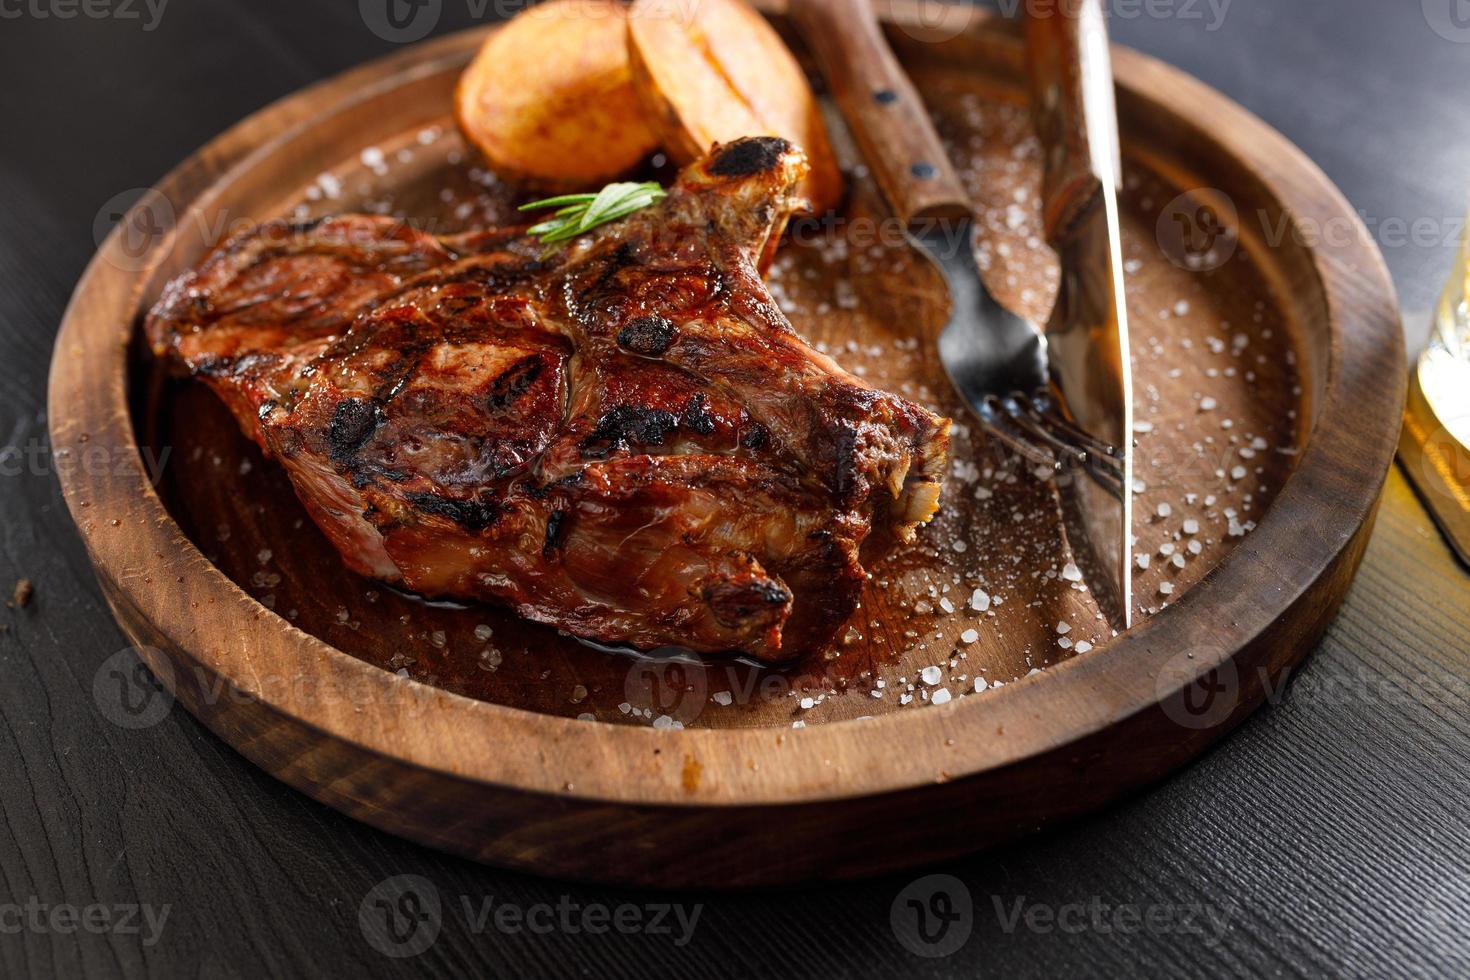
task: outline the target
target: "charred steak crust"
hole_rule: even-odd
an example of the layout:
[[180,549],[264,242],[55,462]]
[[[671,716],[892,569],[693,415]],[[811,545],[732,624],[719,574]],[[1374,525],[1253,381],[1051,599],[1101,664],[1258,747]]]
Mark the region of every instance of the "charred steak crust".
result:
[[800,151],[778,138],[753,138],[723,146],[682,174],[665,200],[550,253],[517,228],[435,238],[391,219],[351,214],[306,225],[273,225],[230,241],[168,286],[144,325],[152,348],[214,388],[257,444],[283,464],[309,513],[354,570],[430,594],[504,602],[528,617],[598,641],[747,653],[768,660],[787,659],[828,642],[854,608],[864,575],[858,550],[875,526],[904,539],[933,513],[946,464],[949,421],[848,374],[796,334],[765,288],[760,272],[788,218],[805,164]]

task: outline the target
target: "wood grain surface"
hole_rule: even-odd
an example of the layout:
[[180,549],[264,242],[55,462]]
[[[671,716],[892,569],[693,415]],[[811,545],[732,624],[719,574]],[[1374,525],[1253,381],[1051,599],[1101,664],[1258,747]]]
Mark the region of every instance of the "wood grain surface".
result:
[[[431,951],[405,964],[380,958],[356,926],[357,904],[383,877],[408,870],[426,875],[447,899],[648,901],[646,894],[534,882],[430,853],[352,824],[265,779],[180,712],[139,733],[107,723],[91,690],[96,669],[120,646],[57,501],[45,451],[23,452],[40,431],[39,387],[60,305],[91,249],[91,216],[114,192],[149,182],[190,148],[265,99],[385,49],[348,10],[258,4],[248,13],[204,5],[172,13],[152,36],[124,23],[24,22],[29,49],[6,65],[11,94],[42,86],[49,101],[4,106],[37,134],[4,160],[5,265],[0,300],[9,384],[0,395],[9,447],[23,450],[19,472],[7,470],[5,571],[37,581],[37,595],[0,640],[0,656],[13,669],[0,697],[5,764],[3,879],[10,902],[166,902],[173,910],[162,942],[146,947],[134,934],[66,935],[34,930],[0,939],[4,973],[209,975],[437,967],[530,975],[710,973],[973,975],[1138,970],[1215,975],[1269,971],[1305,975],[1437,975],[1465,971],[1465,642],[1470,591],[1400,479],[1393,477],[1362,576],[1322,648],[1272,708],[1186,773],[1134,802],[1022,846],[944,868],[967,882],[978,908],[976,935],[950,959],[922,961],[904,952],[887,928],[888,907],[909,877],[787,895],[709,898],[695,941],[682,948],[659,936],[473,935],[455,912]],[[1311,4],[1239,2],[1217,34],[1180,20],[1114,25],[1122,38],[1183,63],[1237,95],[1310,149],[1373,218],[1458,216],[1462,175],[1449,168],[1445,128],[1465,112],[1441,85],[1463,74],[1464,49],[1428,32],[1417,14],[1363,3],[1352,18]],[[1056,906],[1096,896],[1111,904],[1210,905],[1231,915],[1222,942],[1157,930],[1128,935],[1003,929],[990,899]],[[1425,305],[1450,257],[1446,249],[1401,241],[1386,252],[1409,302]],[[85,50],[131,85],[114,86],[59,72],[58,50]],[[159,140],[137,141],[122,105],[143,94],[163,112]],[[176,55],[226,32],[263,73],[228,58]],[[1371,38],[1395,74],[1360,73],[1341,53]],[[1382,138],[1366,144],[1339,124],[1348,111],[1371,118]],[[201,99],[196,74],[234,77]],[[57,158],[46,149],[65,140],[85,151]],[[443,26],[464,25],[464,13],[447,8]],[[1405,151],[1422,164],[1401,173]]]

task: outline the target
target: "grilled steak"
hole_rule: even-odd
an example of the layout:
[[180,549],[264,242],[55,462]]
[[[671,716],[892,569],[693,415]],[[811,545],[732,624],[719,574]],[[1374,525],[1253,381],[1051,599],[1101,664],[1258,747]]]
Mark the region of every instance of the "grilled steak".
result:
[[663,201],[553,250],[513,228],[435,238],[389,218],[355,215],[261,229],[231,241],[169,285],[145,324],[150,344],[219,393],[250,437],[285,467],[304,506],[354,571],[432,595],[497,601],[577,636],[647,648],[673,644],[702,652],[739,651],[767,660],[787,659],[828,641],[854,608],[863,576],[858,549],[874,528],[904,539],[933,514],[946,461],[949,422],[919,406],[868,386],[804,343],[778,309],[760,277],[794,205],[793,188],[806,169],[801,152],[776,138],[732,142],[684,172]]

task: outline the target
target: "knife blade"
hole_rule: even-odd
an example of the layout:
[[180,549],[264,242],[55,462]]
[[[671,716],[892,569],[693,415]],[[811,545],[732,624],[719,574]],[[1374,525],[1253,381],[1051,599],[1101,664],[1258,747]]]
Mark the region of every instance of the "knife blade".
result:
[[1132,523],[1132,388],[1118,195],[1121,182],[1121,153],[1108,39],[1100,0],[1074,0],[1026,14],[1025,35],[1033,120],[1044,151],[1043,219],[1047,240],[1059,256],[1061,276],[1057,301],[1045,328],[1049,379],[1064,413],[1083,431],[1103,443],[1107,453],[1093,455],[1063,497],[1070,538],[1097,564],[1097,578],[1109,586],[1113,614],[1125,627],[1131,623]]

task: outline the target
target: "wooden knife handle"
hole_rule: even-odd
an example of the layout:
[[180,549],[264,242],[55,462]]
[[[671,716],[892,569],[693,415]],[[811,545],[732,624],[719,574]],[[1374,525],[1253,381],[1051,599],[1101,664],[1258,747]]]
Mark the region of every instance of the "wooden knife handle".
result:
[[969,197],[950,164],[922,100],[893,55],[869,0],[793,0],[788,12],[815,57],[851,131],[896,216],[906,223],[928,218],[965,216],[972,212]]
[[[1028,13],[1024,27],[1033,121],[1044,151],[1043,206],[1044,228],[1048,242],[1055,247],[1067,240],[1079,217],[1101,202],[1099,196],[1103,183],[1118,184],[1120,169],[1116,116],[1108,42],[1100,0],[1060,0],[1040,13]],[[1094,119],[1093,131],[1089,132],[1088,119]]]

